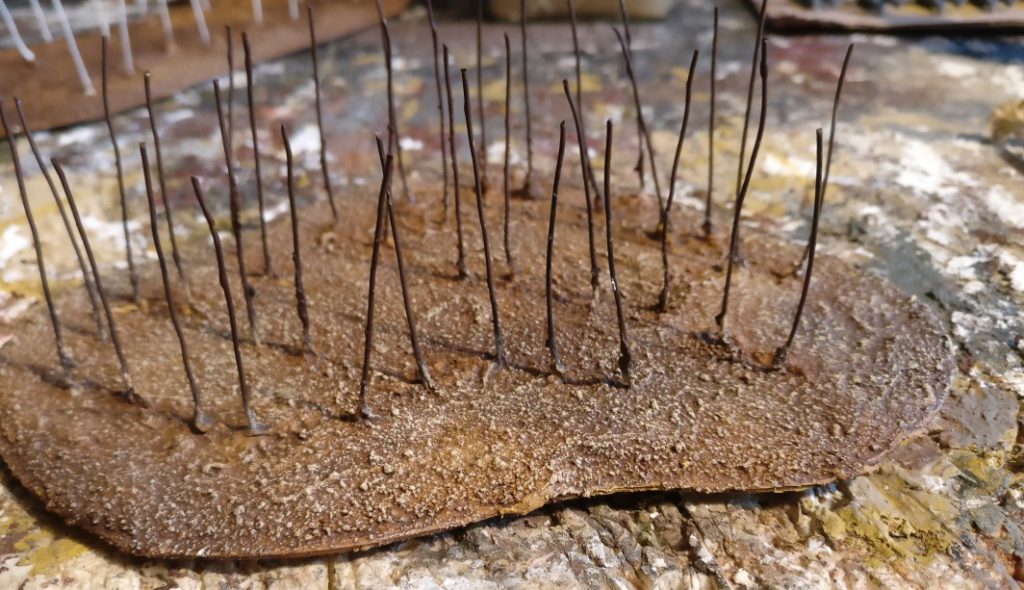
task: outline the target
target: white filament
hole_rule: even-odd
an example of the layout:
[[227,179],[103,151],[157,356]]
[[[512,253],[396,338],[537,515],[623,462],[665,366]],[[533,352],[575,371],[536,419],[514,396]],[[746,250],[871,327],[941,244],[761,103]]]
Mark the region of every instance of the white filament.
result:
[[130,73],[134,73],[134,69],[127,17],[127,12],[125,0],[118,0],[119,35],[121,44],[123,65],[126,72]]
[[157,0],[157,8],[161,21],[167,45],[169,46],[174,44],[173,28],[170,18],[167,4],[168,0]]
[[86,69],[75,40],[71,27],[60,0],[52,0],[53,7],[57,15],[58,20],[65,39],[78,76],[86,95],[94,95],[95,91],[90,77]]
[[258,24],[262,24],[263,20],[262,0],[252,0],[252,5],[253,15],[254,21]]
[[24,60],[31,62],[35,62],[35,54],[26,46],[19,33],[16,25],[11,14],[6,6],[4,0],[0,0],[0,16],[4,21],[5,25],[11,36],[16,48]]
[[96,0],[94,3],[96,12],[97,22],[101,32],[101,35],[109,39],[110,33],[109,19],[105,8],[103,0]]
[[288,5],[289,15],[292,20],[299,20],[299,11],[298,0],[289,0]]
[[29,0],[31,9],[44,42],[49,43],[53,41],[53,37],[46,21],[45,15],[39,3],[39,0]]
[[210,35],[206,23],[202,8],[200,5],[200,0],[190,0],[194,16],[201,40],[206,45],[210,45]]

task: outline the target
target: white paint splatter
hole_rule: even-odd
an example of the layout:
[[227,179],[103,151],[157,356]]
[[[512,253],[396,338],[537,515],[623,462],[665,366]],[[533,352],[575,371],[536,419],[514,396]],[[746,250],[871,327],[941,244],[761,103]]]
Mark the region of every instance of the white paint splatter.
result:
[[57,145],[61,147],[74,144],[89,144],[97,134],[98,127],[94,125],[84,125],[69,129],[61,133],[57,134]]
[[9,261],[19,253],[31,246],[31,242],[27,233],[23,231],[22,227],[16,225],[12,225],[7,227],[0,238],[0,268],[7,268]]
[[982,316],[959,311],[954,311],[951,315],[951,320],[954,327],[954,334],[961,340],[969,340],[971,336],[978,333],[990,331],[993,327],[993,321],[991,317]]
[[265,76],[280,75],[284,74],[286,70],[286,66],[289,62],[283,59],[263,63],[258,65],[256,73],[260,76]]
[[942,494],[948,492],[950,488],[950,481],[941,476],[927,473],[921,473],[920,481],[923,485],[922,487],[927,491],[934,494]]
[[[504,140],[499,141],[492,142],[487,146],[486,155],[488,164],[504,164]],[[510,148],[510,165],[517,165],[522,162],[522,158],[512,145]]]
[[718,80],[724,80],[733,74],[735,74],[743,70],[744,66],[740,61],[734,61],[736,60],[723,63],[717,65],[716,78]]
[[[120,220],[114,221],[108,221],[98,217],[86,215],[82,220],[91,243],[97,242],[101,240],[108,240],[116,243],[118,248],[124,249],[124,231]],[[141,224],[136,220],[129,220],[128,225],[130,235],[136,233],[140,230]]]
[[421,151],[424,146],[423,142],[414,138],[406,137],[402,137],[399,141],[401,148],[406,151]]
[[175,124],[182,121],[187,120],[195,116],[195,112],[191,109],[179,109],[163,114],[160,121],[164,124]]
[[790,177],[802,177],[813,178],[815,171],[815,163],[807,159],[802,159],[790,156],[784,159],[780,158],[774,154],[766,154],[761,166],[763,171],[769,174]]
[[994,74],[990,79],[991,84],[1002,87],[1009,97],[1019,97],[1024,95],[1024,68],[1017,65],[1007,65],[1007,66],[993,70]]
[[948,274],[960,279],[969,281],[977,279],[975,266],[980,263],[984,262],[987,258],[975,256],[965,255],[952,258],[947,262],[945,269]]
[[1003,376],[1004,383],[1020,398],[1024,398],[1024,369],[1019,368],[1015,368],[1006,372]]
[[986,290],[986,285],[982,282],[977,280],[968,281],[964,286],[963,290],[966,295],[975,295],[982,292]]
[[753,587],[755,582],[752,576],[744,569],[740,568],[736,572],[733,577],[733,582],[741,587]]
[[1021,259],[1007,251],[1001,251],[999,255],[1000,270],[1005,273],[1012,289],[1020,293],[1024,293],[1024,260]]
[[393,70],[397,71],[401,71],[409,68],[413,66],[414,62],[398,56],[392,56],[392,66]]
[[984,198],[985,205],[991,212],[1000,218],[1000,220],[1009,225],[1018,228],[1024,228],[1024,201],[1021,201],[1000,185],[994,185],[989,189]]
[[562,57],[557,60],[557,67],[564,70],[573,69],[575,66],[575,57],[571,55]]
[[850,37],[852,41],[858,44],[872,44],[883,47],[896,47],[899,43],[896,39],[890,36],[885,35],[855,34]]
[[916,223],[923,238],[918,240],[919,246],[927,252],[932,258],[934,265],[942,267],[947,264],[953,253],[952,246],[955,242],[954,235],[958,230],[962,233],[963,225],[959,220],[949,214],[948,209],[937,205],[934,210],[929,211],[924,218]]
[[287,201],[283,201],[265,209],[263,218],[266,222],[270,222],[283,215],[289,211],[289,205]]
[[20,556],[14,556],[3,561],[0,565],[0,585],[9,588],[18,588],[23,587],[35,567],[31,565],[19,565]]
[[290,144],[294,154],[302,154],[308,152],[315,152],[319,153],[320,146],[319,131],[314,125],[306,125],[289,135]]
[[901,159],[898,166],[897,184],[921,192],[945,196],[953,196],[962,186],[972,186],[976,183],[969,175],[955,170],[928,144],[919,140],[908,140],[902,147]]
[[880,206],[868,204],[860,207],[857,211],[856,216],[860,223],[869,230],[872,236],[876,236],[880,239],[888,240],[896,238],[899,233],[895,224]]
[[956,60],[952,59],[948,56],[942,56],[942,58],[936,60],[936,71],[941,74],[950,77],[958,79],[974,75],[977,71],[976,66],[961,60]]

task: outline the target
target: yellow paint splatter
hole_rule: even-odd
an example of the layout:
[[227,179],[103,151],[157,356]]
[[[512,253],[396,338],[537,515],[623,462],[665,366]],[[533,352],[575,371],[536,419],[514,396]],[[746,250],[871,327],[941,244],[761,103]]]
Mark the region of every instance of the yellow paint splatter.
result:
[[1024,137],[1024,101],[1013,100],[1009,102],[1001,104],[994,109],[991,120],[992,137],[997,141],[1001,141],[1013,137]]
[[42,529],[38,529],[14,543],[14,549],[25,554],[17,565],[32,565],[32,576],[44,576],[54,571],[59,567],[85,553],[89,550],[86,546],[66,538],[55,539],[51,533]]
[[670,75],[675,83],[678,84],[685,85],[689,77],[688,67],[677,66],[670,69]]
[[411,120],[418,112],[420,108],[420,101],[414,98],[412,99],[403,101],[400,114],[398,114],[399,120]]
[[[602,88],[601,83],[601,79],[595,74],[587,72],[582,72],[580,77],[582,90],[584,94],[598,91]],[[564,92],[562,81],[552,82],[548,88],[548,92],[554,93],[560,97]],[[575,81],[575,75],[569,77],[570,89],[575,93],[576,86]]]
[[423,91],[424,82],[421,78],[417,77],[415,78],[408,78],[400,81],[396,79],[395,82],[395,91],[397,96],[406,96],[415,97],[420,95]]
[[853,543],[864,546],[872,560],[882,564],[893,560],[927,562],[946,552],[955,541],[953,524],[958,513],[948,497],[911,486],[895,467],[885,467],[877,474],[858,478],[849,483],[851,503],[836,510],[804,503],[803,507],[821,520],[823,533],[834,543]]
[[[34,530],[38,526],[38,522],[26,512],[22,510],[12,502],[5,499],[3,503],[3,508],[0,512],[0,538],[8,538]],[[6,485],[6,482],[0,482],[0,485]]]
[[505,98],[505,92],[506,86],[504,76],[500,80],[493,80],[485,83],[483,87],[483,95],[485,100],[488,101],[504,102]]
[[362,66],[383,65],[383,59],[381,54],[373,52],[361,53],[353,59],[353,64],[357,66]]

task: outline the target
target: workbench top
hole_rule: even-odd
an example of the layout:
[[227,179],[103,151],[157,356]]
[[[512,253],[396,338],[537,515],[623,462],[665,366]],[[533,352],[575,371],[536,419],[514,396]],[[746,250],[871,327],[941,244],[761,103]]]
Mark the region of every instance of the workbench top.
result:
[[[4,471],[0,479],[0,588],[763,588],[1014,588],[1024,577],[1024,504],[1019,435],[1024,383],[1024,164],[1012,147],[991,140],[994,112],[1000,129],[1021,137],[1024,90],[1024,46],[1019,39],[968,39],[830,35],[769,38],[771,83],[768,130],[744,213],[761,228],[803,241],[808,230],[813,189],[815,127],[827,128],[836,78],[848,42],[857,42],[844,93],[819,249],[886,278],[935,308],[960,353],[950,398],[929,430],[894,450],[876,472],[829,486],[781,494],[634,494],[551,505],[525,517],[493,521],[368,552],[296,562],[143,562],[117,555],[90,538],[57,522]],[[682,207],[700,207],[707,176],[707,107],[711,11],[709,3],[690,0],[679,4],[665,23],[633,23],[634,56],[663,176],[678,132],[687,64],[694,47],[702,51],[692,120],[679,174]],[[375,170],[371,134],[385,129],[384,77],[378,31],[372,30],[321,48],[327,122],[338,187],[370,192]],[[439,161],[430,37],[424,14],[416,9],[392,23],[401,124],[411,180],[437,181]],[[724,232],[735,182],[737,149],[756,22],[743,1],[731,0],[721,6],[715,194],[719,232]],[[160,105],[171,200],[187,228],[201,228],[186,188],[189,174],[223,178],[210,87],[185,91]],[[268,191],[276,211],[283,211],[280,141],[269,139],[271,123],[288,122],[307,182],[316,182],[318,155],[307,54],[259,66],[261,117],[266,122]],[[37,137],[43,150],[61,155],[76,182],[104,261],[119,257],[116,190],[104,126],[91,124]],[[631,101],[618,48],[608,23],[589,22],[581,27],[586,107],[592,132],[606,117],[624,117],[616,186],[623,192],[639,189],[627,155],[635,152]],[[535,92],[535,159],[545,186],[553,166],[559,120],[568,116],[560,81],[573,75],[572,45],[567,23],[538,23],[531,28],[531,85]],[[9,322],[27,303],[11,292],[32,292],[37,279],[7,149],[0,150],[0,316]],[[489,151],[500,162],[504,67],[502,30],[518,45],[517,27],[489,24],[485,29]],[[475,66],[473,22],[442,20],[442,33],[460,64]],[[45,234],[59,237],[52,202],[37,170],[30,166],[29,188]],[[143,111],[117,117],[123,151],[148,137]],[[53,272],[73,285],[74,261],[52,237]],[[142,192],[136,155],[129,155],[126,172],[137,205]],[[522,127],[516,125],[516,158],[522,158]],[[602,138],[593,133],[589,144],[599,152]],[[580,183],[575,167],[563,182]],[[0,343],[11,336],[0,323]],[[142,206],[134,214],[143,227]]]

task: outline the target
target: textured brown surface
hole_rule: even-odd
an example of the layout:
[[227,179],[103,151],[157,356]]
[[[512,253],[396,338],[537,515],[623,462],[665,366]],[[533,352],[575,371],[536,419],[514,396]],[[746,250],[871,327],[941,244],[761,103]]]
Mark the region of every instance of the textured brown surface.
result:
[[[170,10],[176,45],[167,49],[159,18],[154,14],[129,26],[136,72],[125,73],[121,59],[121,49],[115,29],[109,49],[110,69],[109,90],[112,111],[117,112],[144,105],[142,73],[151,70],[153,99],[164,98],[179,90],[227,73],[225,25],[231,25],[235,31],[248,31],[254,61],[270,60],[308,47],[309,35],[304,3],[299,20],[289,19],[286,0],[265,0],[264,5],[264,24],[253,23],[250,0],[221,0],[205,15],[212,42],[209,46],[202,44],[189,3],[176,3]],[[102,54],[100,32],[75,35],[77,44],[96,91],[89,97],[82,90],[66,45],[62,38],[52,43],[32,46],[37,58],[34,63],[25,62],[14,48],[0,51],[0,86],[4,96],[22,98],[29,123],[36,131],[99,119],[103,116],[101,90]],[[369,27],[379,22],[373,0],[311,2],[315,10],[318,41],[323,42]],[[409,5],[409,0],[382,0],[385,12],[390,17]],[[235,37],[235,67],[242,63],[241,41]]]
[[[355,409],[373,209],[368,195],[343,199],[343,221],[334,231],[322,224],[327,205],[303,211],[304,253],[319,362],[296,356],[300,333],[289,279],[255,279],[264,346],[244,348],[258,413],[273,434],[252,439],[244,433],[223,308],[208,246],[196,243],[188,258],[198,313],[188,317],[188,338],[208,410],[223,426],[204,436],[189,430],[190,400],[154,268],[146,272],[144,311],[121,305],[118,315],[138,392],[152,406],[131,405],[110,394],[118,382],[113,353],[93,336],[83,297],[72,295],[59,302],[79,367],[71,392],[49,384],[53,343],[41,309],[28,316],[3,351],[0,369],[0,454],[19,480],[43,500],[48,509],[131,553],[152,556],[274,556],[316,554],[375,545],[506,514],[526,513],[556,499],[645,489],[772,490],[799,488],[857,475],[908,434],[921,428],[943,402],[953,368],[951,351],[929,310],[881,281],[825,256],[819,258],[808,308],[786,372],[768,372],[737,362],[699,335],[712,328],[721,286],[722,246],[689,238],[697,220],[677,217],[673,308],[661,317],[649,310],[660,286],[655,245],[640,228],[656,218],[656,209],[630,197],[617,200],[617,249],[636,366],[632,390],[608,387],[617,355],[614,312],[606,286],[592,298],[587,287],[585,224],[580,193],[564,192],[556,245],[557,328],[570,379],[588,384],[567,385],[546,373],[549,362],[543,343],[543,255],[546,203],[514,203],[512,221],[519,274],[499,283],[499,299],[514,368],[489,374],[490,331],[478,238],[469,215],[472,280],[454,281],[454,231],[436,223],[440,208],[409,204],[399,208],[421,333],[439,395],[407,381],[414,374],[391,251],[385,249],[378,293],[378,334],[370,401],[379,419],[357,423],[345,419]],[[780,343],[797,299],[798,280],[776,276],[791,267],[800,250],[748,229],[746,268],[739,271],[730,324],[745,356],[769,355]],[[273,244],[290,241],[287,223],[273,224]],[[256,244],[249,240],[252,267],[258,268]],[[438,198],[420,186],[421,204]],[[492,206],[491,229],[499,227],[496,206]],[[280,255],[277,272],[291,276]]]

